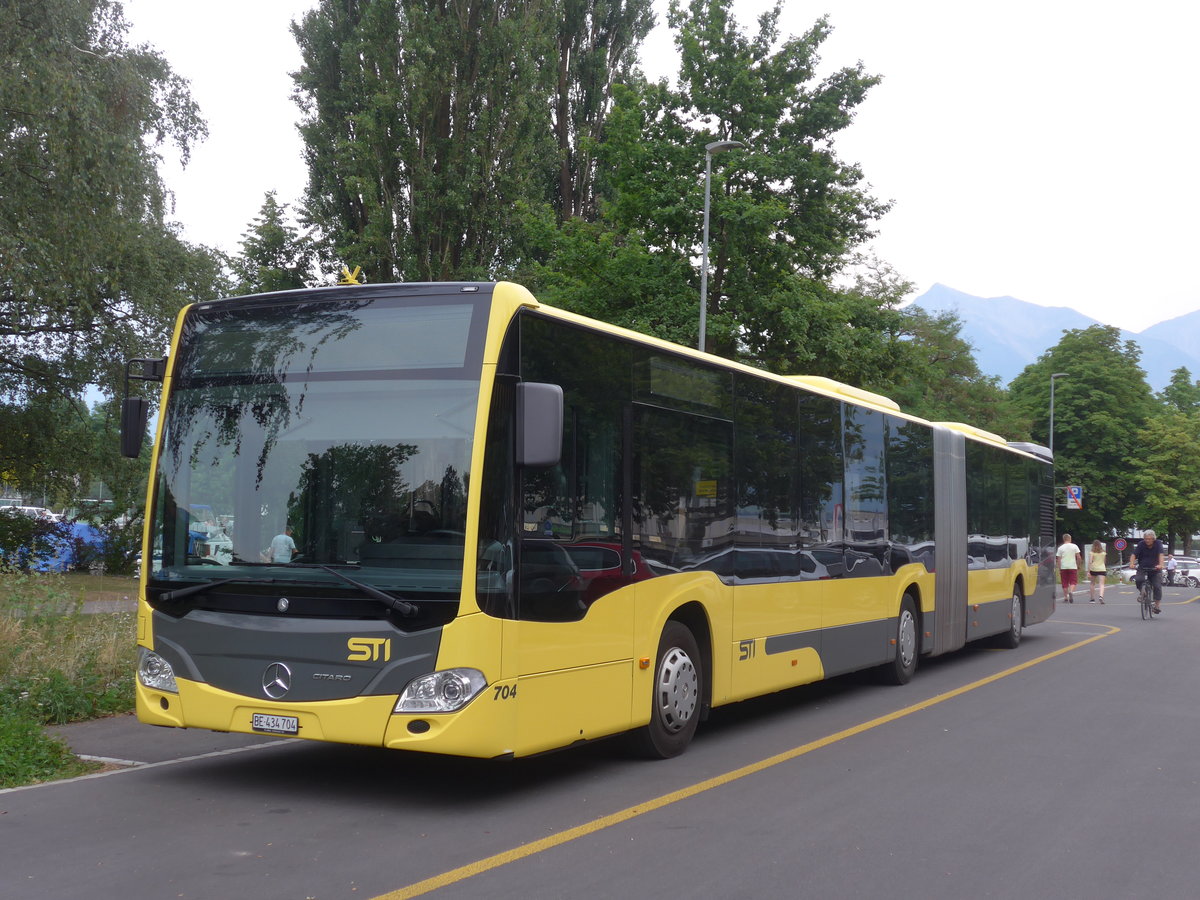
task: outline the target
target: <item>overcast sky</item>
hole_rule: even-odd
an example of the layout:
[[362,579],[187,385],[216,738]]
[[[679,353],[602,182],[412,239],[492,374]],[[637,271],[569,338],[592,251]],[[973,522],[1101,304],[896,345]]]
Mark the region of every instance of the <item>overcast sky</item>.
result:
[[[894,203],[871,247],[922,292],[938,282],[977,297],[1011,296],[1044,306],[1069,306],[1100,321],[1134,330],[1200,309],[1200,283],[1196,271],[1200,187],[1194,39],[1200,31],[1200,4],[1163,0],[1117,5],[1069,0],[1010,0],[1002,5],[943,0],[786,0],[782,33],[800,34],[825,13],[835,30],[821,51],[826,69],[862,63],[885,80],[868,94],[854,125],[835,140],[840,158],[860,164],[876,196]],[[287,204],[299,200],[305,180],[289,76],[300,60],[287,24],[316,3],[311,0],[124,0],[133,41],[153,44],[191,85],[211,132],[184,171],[169,160],[163,171],[177,198],[175,215],[189,240],[234,251],[269,189]],[[675,75],[662,0],[655,0],[660,25],[643,52],[648,75]],[[745,29],[753,29],[766,0],[736,0],[735,13]]]

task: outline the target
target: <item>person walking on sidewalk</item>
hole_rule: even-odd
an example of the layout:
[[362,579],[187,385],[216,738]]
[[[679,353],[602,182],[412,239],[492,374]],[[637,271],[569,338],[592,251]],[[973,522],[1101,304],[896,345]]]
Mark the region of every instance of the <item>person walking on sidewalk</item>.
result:
[[1177,565],[1177,561],[1173,555],[1169,555],[1167,558],[1166,569],[1166,584],[1169,586],[1174,586],[1174,582]]
[[1068,533],[1064,533],[1062,542],[1056,552],[1056,565],[1059,570],[1060,580],[1064,591],[1066,603],[1073,603],[1073,594],[1078,582],[1078,571],[1081,554],[1080,548],[1072,542],[1072,536]]
[[1098,602],[1104,604],[1104,588],[1107,569],[1105,564],[1106,560],[1106,553],[1104,545],[1101,541],[1095,540],[1092,544],[1088,561],[1088,568],[1090,588],[1090,602]]

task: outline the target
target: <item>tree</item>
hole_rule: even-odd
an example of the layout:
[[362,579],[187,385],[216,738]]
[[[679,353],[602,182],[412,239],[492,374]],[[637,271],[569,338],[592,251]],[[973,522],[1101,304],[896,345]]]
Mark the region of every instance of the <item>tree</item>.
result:
[[[121,4],[107,0],[24,0],[0,4],[0,249],[0,475],[27,491],[45,491],[69,503],[80,479],[99,464],[90,414],[81,400],[86,385],[95,384],[111,396],[122,390],[125,359],[161,355],[175,314],[186,301],[215,297],[224,283],[220,255],[185,243],[165,220],[169,199],[158,173],[158,146],[172,142],[184,156],[206,132],[186,84],[152,48],[128,46]],[[104,439],[115,449],[117,437],[110,428]]]
[[685,10],[673,4],[670,20],[682,53],[680,90],[635,79],[615,89],[615,103],[598,150],[599,215],[595,223],[569,223],[556,234],[533,218],[531,243],[540,251],[528,266],[529,279],[545,299],[619,324],[650,325],[656,335],[689,344],[696,340],[704,194],[705,144],[719,138],[737,138],[749,147],[713,158],[708,324],[709,350],[780,372],[812,372],[826,361],[857,382],[872,375],[898,351],[900,320],[896,311],[861,295],[831,288],[832,278],[848,263],[850,251],[869,236],[868,224],[885,209],[860,189],[861,172],[838,161],[831,142],[876,79],[853,67],[816,80],[817,49],[829,32],[823,20],[802,37],[778,42],[778,8],[761,19],[758,35],[747,39],[729,15],[730,0],[696,0]]
[[1135,341],[1122,342],[1117,328],[1097,325],[1085,329],[1065,331],[1058,344],[1048,350],[1013,380],[1009,389],[1012,400],[1032,421],[1034,438],[1045,443],[1048,437],[1050,374],[1063,371],[1067,377],[1056,380],[1054,445],[1057,489],[1070,485],[1083,486],[1084,509],[1062,512],[1063,529],[1085,541],[1125,531],[1136,522],[1136,508],[1141,497],[1131,477],[1133,469],[1144,465],[1142,431],[1147,418],[1155,414],[1158,407],[1140,364],[1140,351]]
[[558,152],[558,175],[554,204],[559,222],[574,218],[594,219],[596,215],[595,192],[597,159],[594,150],[602,138],[604,125],[612,106],[614,84],[630,75],[638,47],[653,26],[650,0],[562,0],[557,39],[557,82],[555,86],[553,125]]
[[1168,409],[1180,412],[1188,412],[1200,410],[1200,380],[1193,381],[1189,370],[1184,366],[1174,371],[1170,382],[1158,396],[1163,403]]
[[555,151],[548,112],[555,67],[545,64],[553,56],[557,5],[547,0],[434,0],[324,0],[292,28],[304,60],[295,77],[309,172],[304,214],[326,235],[326,256],[364,267],[371,280],[438,280],[487,276],[501,269],[514,253],[513,207],[525,201],[544,202],[555,171]]
[[[1008,395],[995,376],[986,376],[980,371],[969,344],[960,336],[962,321],[951,311],[932,315],[916,305],[901,310],[899,351],[894,365],[882,380],[871,380],[864,385],[897,401],[905,411],[932,421],[961,421],[999,434],[1010,440],[1029,440],[1030,419],[1009,402]],[[912,291],[912,285],[897,276],[890,266],[871,259],[857,274],[855,290],[864,297],[895,308]]]
[[880,78],[866,73],[860,63],[818,78],[819,49],[831,31],[826,18],[819,19],[804,35],[779,41],[780,3],[760,17],[757,34],[744,36],[731,14],[732,0],[673,0],[668,17],[681,53],[680,90],[673,112],[680,120],[700,130],[703,144],[726,137],[741,140],[748,149],[724,155],[720,165],[726,177],[714,179],[709,318],[712,350],[730,356],[749,337],[751,355],[778,369],[769,357],[784,358],[799,336],[775,312],[794,298],[815,295],[809,283],[826,284],[847,264],[849,252],[870,236],[870,224],[888,209],[863,190],[861,169],[837,158],[834,137],[851,124],[855,110]]
[[233,261],[233,269],[238,280],[237,291],[241,293],[266,292],[302,288],[310,283],[316,249],[313,243],[287,221],[287,204],[279,204],[273,191],[266,194],[258,216],[243,235],[241,257]]
[[1145,527],[1157,527],[1165,543],[1172,544],[1175,536],[1182,538],[1185,553],[1190,552],[1191,536],[1200,530],[1200,410],[1186,412],[1174,411],[1148,419],[1139,435],[1138,464],[1129,474],[1141,496],[1135,507],[1136,520]]
[[0,393],[10,401],[40,391],[75,397],[89,381],[113,390],[120,382],[123,358],[160,352],[173,314],[187,300],[208,294],[221,269],[209,252],[186,245],[164,221],[168,199],[157,170],[157,145],[173,142],[184,155],[206,132],[185,83],[151,48],[127,46],[121,4],[107,0],[24,0],[0,5],[0,109],[0,375]]

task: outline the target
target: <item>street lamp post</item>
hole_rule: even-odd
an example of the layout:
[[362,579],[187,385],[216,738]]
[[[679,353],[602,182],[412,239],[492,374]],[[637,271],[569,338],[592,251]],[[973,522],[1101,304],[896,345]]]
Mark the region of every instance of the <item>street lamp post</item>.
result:
[[699,325],[699,339],[698,346],[701,351],[705,350],[706,327],[707,289],[711,177],[711,160],[714,153],[745,147],[742,142],[730,140],[712,142],[706,145],[705,197],[704,202],[701,283]]
[[1067,373],[1059,373],[1050,374],[1049,420],[1049,435],[1048,448],[1053,458],[1054,446],[1054,420],[1055,386],[1055,379],[1062,377],[1067,377]]

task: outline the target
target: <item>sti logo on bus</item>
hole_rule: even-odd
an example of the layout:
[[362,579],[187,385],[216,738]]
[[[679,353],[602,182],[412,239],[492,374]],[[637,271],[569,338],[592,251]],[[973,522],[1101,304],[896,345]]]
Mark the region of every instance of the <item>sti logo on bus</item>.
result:
[[389,661],[391,657],[391,638],[380,638],[350,637],[347,642],[348,647],[351,652],[346,658],[350,661]]

